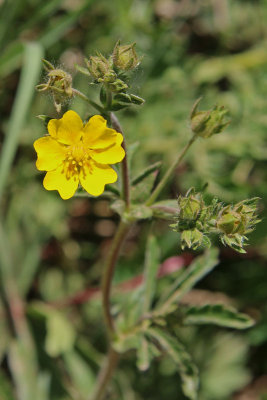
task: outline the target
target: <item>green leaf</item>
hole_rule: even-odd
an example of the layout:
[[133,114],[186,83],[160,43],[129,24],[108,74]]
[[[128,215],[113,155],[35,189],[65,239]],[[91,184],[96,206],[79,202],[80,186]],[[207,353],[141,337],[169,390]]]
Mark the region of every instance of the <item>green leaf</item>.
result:
[[169,219],[171,219],[176,216],[177,218],[178,212],[178,205],[177,200],[171,199],[167,199],[169,200],[165,200],[154,203],[151,207],[153,211],[153,215],[158,218]]
[[155,345],[155,344],[150,341],[144,335],[140,337],[139,345],[137,349],[137,368],[141,371],[146,371],[150,366],[150,364],[153,358],[160,356],[161,352],[159,350]]
[[202,352],[202,358],[200,399],[205,400],[216,400],[229,399],[233,398],[233,393],[243,389],[251,380],[251,372],[247,367],[247,363],[249,351],[249,346],[244,336],[240,336],[236,334],[222,332],[209,338],[208,347],[207,344],[207,338],[203,337],[198,344],[198,351]]
[[141,181],[137,184],[131,187],[131,197],[133,201],[134,202],[138,203],[143,202],[148,198],[153,188],[155,180],[155,176],[153,174],[149,174]]
[[137,365],[138,369],[142,371],[146,371],[149,367],[150,363],[149,350],[149,343],[143,335],[140,339],[140,344],[137,350]]
[[172,359],[175,363],[182,380],[182,388],[184,393],[189,399],[193,400],[197,400],[197,393],[199,384],[198,371],[190,356],[186,351],[183,345],[175,338],[171,336],[167,333],[160,329],[154,328],[149,328],[147,332],[151,337],[157,341],[160,346]]
[[8,321],[5,309],[1,300],[0,298],[0,339],[1,337],[0,344],[0,364],[7,350],[8,345],[10,340],[11,334],[9,331],[8,325]]
[[25,44],[24,63],[21,75],[19,85],[16,95],[15,101],[13,106],[8,127],[6,134],[4,143],[1,150],[0,167],[0,197],[1,197],[4,189],[19,141],[19,136],[31,102],[34,91],[34,87],[38,78],[41,65],[41,61],[43,50],[41,46],[37,43],[31,43]]
[[[162,162],[157,162],[153,164],[144,169],[141,173],[134,178],[132,182],[132,185],[136,185],[137,184],[147,177],[147,176],[151,174],[160,168]],[[177,205],[177,202],[176,203]]]
[[55,357],[72,349],[74,344],[75,338],[75,331],[70,321],[61,313],[55,310],[51,310],[47,315],[47,334],[45,344],[45,348],[47,352],[51,357]]
[[90,77],[91,76],[87,68],[81,66],[77,64],[75,64],[75,67],[77,71],[85,75]]
[[158,244],[154,236],[150,235],[148,238],[147,243],[145,257],[144,281],[143,286],[144,293],[143,304],[143,314],[150,311],[154,295],[156,288],[156,279],[159,266],[159,262],[160,252]]
[[231,307],[220,304],[210,305],[209,304],[199,307],[195,306],[190,308],[186,310],[185,315],[184,324],[213,324],[226,327],[238,329],[245,329],[250,327],[254,325],[254,321],[248,316],[246,314],[240,313],[238,311]]
[[82,396],[82,397],[86,398],[92,393],[93,387],[95,383],[95,376],[90,366],[86,362],[78,353],[74,351],[70,351],[65,353],[63,357],[65,362],[66,367],[70,375],[75,386]]
[[21,341],[13,341],[10,346],[8,356],[9,365],[12,372],[12,377],[14,381],[18,396],[18,400],[25,400],[34,399],[38,398],[38,387],[36,366],[34,354],[31,352],[29,352],[29,348]]
[[153,214],[151,208],[142,204],[135,205],[133,205],[128,215],[129,219],[138,219],[138,220],[142,219],[146,219],[151,218]]
[[218,249],[214,248],[211,248],[202,255],[196,258],[192,263],[189,268],[185,269],[184,271],[173,284],[169,291],[164,297],[159,300],[161,304],[165,302],[160,308],[159,313],[166,313],[170,312],[170,308],[173,303],[177,303],[180,299],[194,287],[196,283],[200,280],[212,270],[219,262],[218,257]]
[[15,398],[13,394],[12,386],[4,372],[0,370],[0,386],[1,396],[1,400],[15,400]]
[[127,146],[127,158],[128,166],[131,167],[133,158],[136,152],[139,148],[140,144],[140,142],[135,142],[128,145]]

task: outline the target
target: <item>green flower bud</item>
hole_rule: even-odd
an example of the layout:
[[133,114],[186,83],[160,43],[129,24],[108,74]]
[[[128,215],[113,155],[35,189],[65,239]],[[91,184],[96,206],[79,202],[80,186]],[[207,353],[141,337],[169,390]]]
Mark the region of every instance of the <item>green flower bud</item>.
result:
[[201,232],[196,228],[192,230],[184,230],[181,234],[181,248],[183,249],[186,247],[191,248],[194,250],[195,250],[202,245],[204,234]]
[[206,111],[197,111],[198,105],[201,99],[198,99],[193,107],[191,114],[191,128],[194,133],[204,138],[208,138],[215,134],[217,134],[221,132],[231,123],[224,118],[228,111],[222,106],[214,106],[213,109]]
[[246,234],[254,230],[256,223],[260,222],[257,216],[257,206],[258,198],[252,198],[254,199],[245,200],[240,202],[233,206],[227,206],[223,208],[219,214],[216,225],[221,234],[220,238],[223,244],[227,245],[239,252],[244,253],[243,246],[247,240]]
[[96,56],[90,56],[89,59],[85,59],[86,64],[89,71],[92,77],[98,81],[104,79],[105,76],[111,71],[111,67],[109,62],[103,55],[99,54]]
[[227,213],[223,215],[222,215],[217,222],[217,225],[218,229],[226,234],[231,234],[235,233],[240,221],[239,220],[233,213]]
[[113,52],[112,57],[114,66],[119,69],[126,71],[136,68],[140,62],[135,50],[135,43],[128,45],[120,45],[120,41],[118,41],[115,46]]

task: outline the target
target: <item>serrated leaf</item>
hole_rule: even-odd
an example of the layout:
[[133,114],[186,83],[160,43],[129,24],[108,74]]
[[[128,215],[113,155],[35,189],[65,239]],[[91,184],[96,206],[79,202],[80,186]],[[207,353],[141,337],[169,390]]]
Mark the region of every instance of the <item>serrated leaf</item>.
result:
[[193,400],[197,400],[197,393],[199,384],[198,371],[190,356],[187,352],[182,344],[175,338],[171,336],[167,333],[160,329],[154,328],[149,328],[147,333],[158,342],[160,346],[172,359],[175,363],[182,380],[182,388],[184,393],[189,399]]
[[238,311],[231,307],[220,304],[210,305],[208,304],[201,307],[194,306],[186,310],[185,315],[184,324],[213,324],[226,327],[238,329],[245,329],[250,327],[254,325],[254,321],[248,316],[246,314],[240,313]]
[[152,303],[154,295],[156,288],[156,279],[159,266],[159,260],[160,252],[159,247],[157,241],[155,237],[151,235],[148,237],[145,256],[144,282],[143,285],[144,294],[143,305],[143,313],[148,312],[151,308]]
[[174,283],[167,294],[160,301],[161,305],[164,301],[164,304],[159,308],[159,313],[168,313],[171,308],[171,312],[173,310],[171,306],[176,303],[190,290],[195,286],[195,284],[211,271],[219,262],[218,257],[218,249],[214,248],[211,248],[202,255],[196,258],[191,264],[178,278]]

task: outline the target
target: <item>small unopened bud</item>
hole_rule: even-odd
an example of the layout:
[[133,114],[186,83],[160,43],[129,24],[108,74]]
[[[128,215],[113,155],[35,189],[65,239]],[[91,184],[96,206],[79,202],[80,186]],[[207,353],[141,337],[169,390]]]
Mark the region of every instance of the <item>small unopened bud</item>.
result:
[[89,71],[92,77],[98,81],[100,79],[104,79],[105,75],[108,74],[111,69],[109,61],[102,55],[100,54],[96,56],[90,56],[89,59],[86,59],[86,64]]
[[219,218],[217,222],[217,226],[219,230],[226,234],[231,234],[235,233],[239,224],[240,220],[238,217],[238,215],[233,215],[235,214],[228,212],[230,213],[226,213]]
[[120,45],[120,42],[118,41],[115,46],[113,52],[112,57],[114,66],[118,68],[119,69],[126,71],[136,68],[140,62],[135,50],[135,43],[128,45]]
[[191,128],[194,133],[204,138],[208,138],[215,134],[217,134],[221,132],[229,125],[230,121],[226,120],[225,117],[228,111],[222,106],[214,106],[213,109],[206,111],[197,111],[198,105],[201,99],[198,99],[194,105],[191,114]]
[[197,221],[200,215],[204,205],[203,201],[202,196],[194,193],[196,192],[192,189],[190,189],[185,196],[179,196],[178,200],[179,214],[179,221],[178,226],[180,230],[187,229],[191,229],[196,226]]
[[186,230],[181,233],[181,248],[183,249],[186,247],[191,248],[194,250],[195,250],[202,245],[204,234],[201,232],[196,228],[191,230]]

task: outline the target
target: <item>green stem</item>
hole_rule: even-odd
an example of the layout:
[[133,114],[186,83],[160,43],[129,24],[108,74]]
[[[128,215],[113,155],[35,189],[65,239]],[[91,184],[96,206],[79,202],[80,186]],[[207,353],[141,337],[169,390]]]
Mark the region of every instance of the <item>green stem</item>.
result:
[[93,101],[91,100],[84,94],[78,90],[73,88],[72,90],[75,95],[79,96],[79,97],[87,102],[98,111],[101,113],[103,113],[103,108]]
[[115,235],[108,255],[104,272],[102,280],[103,308],[105,321],[110,334],[111,335],[115,332],[114,324],[110,309],[110,303],[111,285],[115,267],[123,242],[128,231],[130,227],[129,223],[124,223],[126,222],[121,221],[118,227],[117,231]]
[[119,355],[114,349],[110,347],[107,357],[101,369],[96,383],[96,387],[93,395],[91,399],[92,400],[102,400],[105,394],[110,380],[117,365],[119,359]]
[[123,190],[123,194],[126,206],[126,210],[129,210],[130,206],[130,181],[128,165],[127,157],[127,153],[123,131],[118,119],[115,115],[115,114],[111,112],[110,115],[111,124],[114,129],[122,134],[124,139],[122,145],[122,146],[125,151],[125,156],[121,164],[122,166],[122,170]]
[[[118,228],[113,240],[107,259],[105,268],[102,280],[102,297],[104,316],[110,337],[115,333],[115,329],[113,319],[111,314],[110,305],[110,301],[111,287],[114,271],[119,254],[124,240],[128,231],[129,231],[130,225],[122,221],[121,221]],[[105,362],[100,370],[96,384],[96,388],[92,397],[91,400],[102,400],[107,390],[107,386],[118,363],[119,355],[110,345],[109,351]]]
[[169,168],[166,172],[162,179],[154,190],[149,198],[146,203],[147,207],[148,206],[152,205],[166,185],[170,177],[174,171],[180,163],[189,149],[196,139],[198,135],[194,135],[187,144],[174,162]]
[[107,95],[106,102],[106,109],[107,111],[111,110],[113,97],[112,92],[111,92],[108,90],[106,90],[106,97]]

